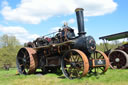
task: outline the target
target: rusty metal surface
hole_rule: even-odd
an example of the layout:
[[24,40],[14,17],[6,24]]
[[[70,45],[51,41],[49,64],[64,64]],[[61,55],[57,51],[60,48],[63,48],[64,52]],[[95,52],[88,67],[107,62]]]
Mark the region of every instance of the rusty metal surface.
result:
[[84,67],[83,76],[85,76],[88,72],[89,68],[89,64],[87,56],[81,51],[76,49],[73,50],[77,52],[81,55],[81,56],[84,62]]
[[31,74],[35,72],[36,70],[37,65],[38,63],[36,53],[36,51],[31,48],[26,48],[27,52],[28,51],[30,59],[30,63],[29,72],[27,73]]
[[56,66],[60,65],[60,61],[59,57],[55,57],[57,56],[53,57],[47,57],[46,60],[46,65],[48,66],[53,65],[51,66]]
[[36,53],[35,49],[34,51],[33,48],[23,47],[25,48],[21,48],[18,53],[17,56],[17,67],[20,74],[31,74],[35,72],[36,70],[37,65],[38,63]]
[[37,50],[44,48],[44,49],[47,48],[56,47],[65,45],[70,44],[74,42],[73,40],[69,40],[61,43],[49,45],[37,47],[32,49]]

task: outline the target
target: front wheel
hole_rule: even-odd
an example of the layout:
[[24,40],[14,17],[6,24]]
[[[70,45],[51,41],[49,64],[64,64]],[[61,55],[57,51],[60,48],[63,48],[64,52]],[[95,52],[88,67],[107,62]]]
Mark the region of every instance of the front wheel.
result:
[[94,53],[92,53],[89,59],[90,59],[90,64],[91,64],[89,69],[89,73],[100,74],[102,74],[106,72],[109,67],[109,60],[105,53],[104,53],[101,51],[96,50]]
[[81,78],[81,77],[86,75],[88,72],[89,67],[89,63],[87,57],[82,51],[76,49],[72,49],[68,51],[67,51],[62,58],[61,65],[63,74],[64,74],[66,78],[72,79],[77,78]]

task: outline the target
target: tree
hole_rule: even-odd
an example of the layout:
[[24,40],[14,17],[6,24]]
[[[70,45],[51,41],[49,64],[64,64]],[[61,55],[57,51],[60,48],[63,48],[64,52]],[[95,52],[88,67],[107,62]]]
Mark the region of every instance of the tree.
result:
[[16,66],[16,56],[18,51],[21,47],[20,43],[19,42],[16,38],[17,37],[13,36],[4,35],[0,37],[0,48],[1,46],[0,51],[0,67],[2,67],[6,64],[8,64],[13,67]]
[[2,47],[6,47],[10,46],[14,47],[18,45],[20,45],[19,41],[17,40],[15,36],[9,36],[6,34],[4,35],[0,38],[1,46]]

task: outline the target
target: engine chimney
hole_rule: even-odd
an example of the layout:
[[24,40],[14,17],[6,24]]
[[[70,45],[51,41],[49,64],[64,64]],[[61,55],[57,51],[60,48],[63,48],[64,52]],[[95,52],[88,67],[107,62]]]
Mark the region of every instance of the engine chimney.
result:
[[77,19],[78,29],[78,35],[80,36],[85,35],[86,32],[84,30],[84,21],[83,10],[85,9],[81,8],[78,8],[75,10]]

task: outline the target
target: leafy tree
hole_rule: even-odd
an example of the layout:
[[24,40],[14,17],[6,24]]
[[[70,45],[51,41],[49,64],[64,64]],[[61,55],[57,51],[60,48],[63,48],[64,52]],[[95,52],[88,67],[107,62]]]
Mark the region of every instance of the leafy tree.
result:
[[0,51],[0,67],[3,67],[4,65],[5,64],[9,64],[11,67],[15,67],[16,65],[16,56],[18,51],[21,47],[20,43],[19,42],[16,38],[15,36],[9,36],[6,34],[0,37],[0,48],[1,46]]
[[6,34],[4,35],[0,38],[1,46],[2,47],[6,47],[10,46],[14,47],[18,45],[20,45],[19,41],[17,40],[15,36],[9,36]]

